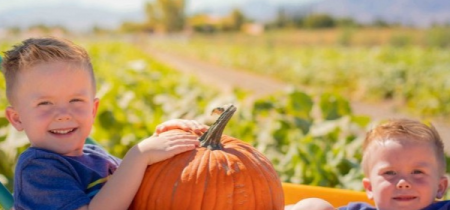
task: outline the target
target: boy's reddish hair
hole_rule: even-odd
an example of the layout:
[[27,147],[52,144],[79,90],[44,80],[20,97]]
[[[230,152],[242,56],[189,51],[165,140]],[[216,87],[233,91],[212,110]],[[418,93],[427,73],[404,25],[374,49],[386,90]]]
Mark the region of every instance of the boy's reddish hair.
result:
[[6,85],[6,94],[9,101],[12,102],[14,86],[17,80],[17,76],[19,72],[38,64],[56,61],[70,62],[71,64],[80,65],[90,73],[94,90],[96,86],[92,65],[87,52],[81,47],[76,45],[68,40],[48,37],[50,38],[31,38],[24,41],[21,44],[13,46],[11,50],[5,52],[5,56],[2,65],[2,71],[5,77]]

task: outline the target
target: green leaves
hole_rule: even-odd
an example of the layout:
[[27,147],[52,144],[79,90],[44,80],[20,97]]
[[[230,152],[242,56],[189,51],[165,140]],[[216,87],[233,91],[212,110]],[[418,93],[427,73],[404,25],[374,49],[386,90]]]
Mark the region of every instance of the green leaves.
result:
[[[255,101],[250,108],[238,106],[238,113],[241,113],[240,118],[230,122],[229,134],[252,144],[271,160],[283,181],[289,182],[332,187],[343,187],[357,190],[361,190],[361,185],[355,185],[356,182],[360,183],[363,173],[359,170],[353,171],[354,167],[359,169],[359,163],[361,159],[361,146],[365,133],[365,128],[371,120],[367,117],[353,115],[348,101],[339,95],[328,93],[313,97],[297,89],[291,91],[278,93]],[[238,125],[251,125],[244,128]]]
[[301,92],[297,90],[295,90],[288,94],[288,101],[286,105],[286,109],[291,113],[298,117],[307,119],[310,118],[310,113],[312,109],[313,105],[313,101],[311,97],[305,93]]
[[345,99],[340,96],[333,94],[323,94],[320,98],[320,105],[321,111],[323,115],[323,118],[327,120],[334,120],[343,117],[343,116],[351,114],[351,108],[349,102]]

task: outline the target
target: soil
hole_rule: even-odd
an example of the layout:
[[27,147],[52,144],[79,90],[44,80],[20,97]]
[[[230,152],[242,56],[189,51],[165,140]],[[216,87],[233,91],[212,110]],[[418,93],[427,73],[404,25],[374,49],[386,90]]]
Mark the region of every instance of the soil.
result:
[[[200,81],[206,84],[217,87],[225,92],[231,92],[235,86],[251,92],[254,98],[258,97],[276,92],[282,90],[290,88],[289,85],[275,79],[251,73],[248,71],[225,67],[202,61],[192,58],[151,49],[146,50],[156,59],[180,71],[197,76]],[[405,113],[401,113],[395,110],[397,106],[392,102],[388,101],[372,104],[352,100],[351,105],[353,113],[360,115],[365,115],[371,117],[374,121],[392,118],[405,117],[420,120],[417,118]],[[450,125],[440,120],[433,120],[433,124],[436,128],[447,146],[445,150],[450,156]]]

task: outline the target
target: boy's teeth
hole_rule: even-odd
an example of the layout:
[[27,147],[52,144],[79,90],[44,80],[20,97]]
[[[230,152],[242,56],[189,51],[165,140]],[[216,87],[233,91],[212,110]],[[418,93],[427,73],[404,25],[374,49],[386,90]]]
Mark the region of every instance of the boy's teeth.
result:
[[51,132],[59,134],[64,134],[68,133],[74,129],[67,129],[65,130],[52,130]]

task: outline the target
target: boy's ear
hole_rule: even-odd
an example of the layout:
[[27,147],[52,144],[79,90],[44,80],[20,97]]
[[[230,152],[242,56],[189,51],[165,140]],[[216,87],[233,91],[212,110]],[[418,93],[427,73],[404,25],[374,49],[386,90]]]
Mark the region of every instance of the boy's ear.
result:
[[98,109],[99,104],[99,100],[98,98],[94,98],[93,111],[92,113],[94,118],[96,117]]
[[448,179],[444,174],[444,176],[440,178],[438,189],[438,191],[436,195],[437,200],[438,199],[442,199],[446,191],[448,184]]
[[7,119],[13,126],[16,130],[21,131],[23,130],[23,126],[18,113],[13,107],[9,106],[8,106],[5,111],[5,114]]
[[368,178],[364,178],[362,182],[363,182],[363,185],[365,189],[367,195],[370,200],[373,200],[373,193],[371,183],[369,179]]

